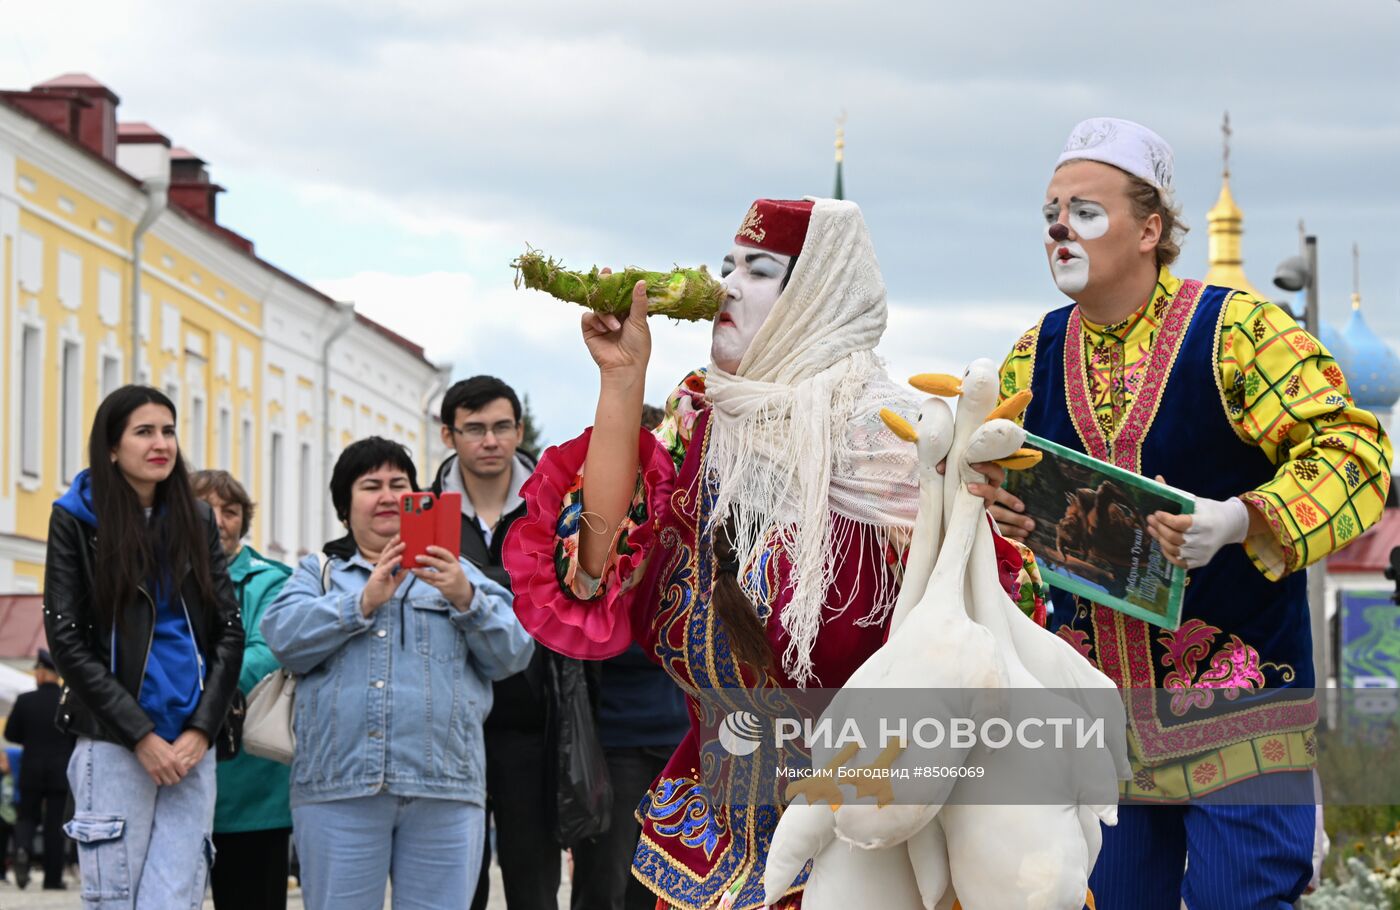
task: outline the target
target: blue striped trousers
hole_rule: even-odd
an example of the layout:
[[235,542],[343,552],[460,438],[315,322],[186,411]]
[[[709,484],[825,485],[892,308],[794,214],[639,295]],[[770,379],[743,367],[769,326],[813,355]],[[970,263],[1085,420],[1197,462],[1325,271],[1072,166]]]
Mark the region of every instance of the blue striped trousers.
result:
[[[1183,900],[1189,910],[1287,910],[1296,901],[1311,878],[1315,828],[1311,775],[1307,772],[1286,772],[1242,782],[1220,791],[1219,797],[1181,805],[1121,805],[1117,826],[1104,828],[1103,847],[1089,882],[1098,910],[1180,910]],[[1243,802],[1254,796],[1277,798],[1278,802]],[[1280,785],[1293,795],[1279,798]]]

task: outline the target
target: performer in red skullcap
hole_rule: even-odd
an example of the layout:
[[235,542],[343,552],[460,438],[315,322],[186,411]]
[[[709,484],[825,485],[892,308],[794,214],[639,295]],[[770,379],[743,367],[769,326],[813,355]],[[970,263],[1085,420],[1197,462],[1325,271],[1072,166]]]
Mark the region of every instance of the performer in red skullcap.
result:
[[[764,903],[763,869],[781,807],[782,779],[744,773],[717,730],[727,718],[768,715],[792,687],[838,688],[882,642],[898,587],[900,552],[918,510],[915,449],[894,436],[877,416],[882,407],[913,414],[918,404],[888,378],[874,351],[886,325],[885,289],[859,208],[844,200],[758,201],[749,209],[722,264],[727,297],[713,324],[710,366],[690,373],[668,399],[664,424],[654,433],[639,429],[650,346],[643,284],[626,319],[591,313],[583,317],[583,337],[601,373],[595,426],[577,439],[547,451],[522,493],[529,510],[506,540],[504,562],[512,577],[517,614],[530,634],[554,650],[586,660],[613,657],[635,640],[688,694],[691,729],[637,810],[642,829],[632,873],[658,895],[660,908],[758,907]],[[782,906],[798,905],[805,874],[790,888]],[[754,767],[761,767],[771,743],[755,744]]]

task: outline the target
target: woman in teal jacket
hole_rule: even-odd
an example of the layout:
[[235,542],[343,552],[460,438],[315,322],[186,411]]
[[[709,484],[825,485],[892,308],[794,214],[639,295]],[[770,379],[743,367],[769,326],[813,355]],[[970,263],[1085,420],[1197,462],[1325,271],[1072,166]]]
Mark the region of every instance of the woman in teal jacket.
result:
[[[217,793],[213,841],[218,854],[211,881],[215,910],[286,910],[289,846],[292,824],[289,802],[289,766],[243,753],[217,766]],[[263,614],[292,573],[290,567],[265,558],[243,543],[250,529],[255,507],[243,486],[226,471],[204,470],[191,475],[195,495],[211,505],[218,525],[231,581],[238,592],[246,641],[239,686],[245,697],[263,677],[279,668],[258,627]]]

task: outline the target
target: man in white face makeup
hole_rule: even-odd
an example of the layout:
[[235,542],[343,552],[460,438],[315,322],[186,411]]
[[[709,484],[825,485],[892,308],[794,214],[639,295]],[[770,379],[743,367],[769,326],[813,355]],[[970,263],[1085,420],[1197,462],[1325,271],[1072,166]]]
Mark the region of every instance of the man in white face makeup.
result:
[[[1197,497],[1194,516],[1153,514],[1147,524],[1169,560],[1190,570],[1180,629],[1162,630],[1088,600],[1054,589],[1051,626],[1126,691],[1134,778],[1123,784],[1118,826],[1104,829],[1104,843],[1089,884],[1099,906],[1152,910],[1235,910],[1290,907],[1310,880],[1314,822],[1311,769],[1315,762],[1317,713],[1304,567],[1352,539],[1380,517],[1390,482],[1391,443],[1370,413],[1355,407],[1341,372],[1326,350],[1282,309],[1237,290],[1178,278],[1170,272],[1184,230],[1171,200],[1172,150],[1156,133],[1130,121],[1096,117],[1076,125],[1058,160],[1043,201],[1040,233],[1054,283],[1073,303],[1049,313],[1017,342],[1002,367],[1002,395],[1033,391],[1024,426],[1042,437],[1184,490]],[[1005,489],[980,487],[1004,535],[1025,540],[1035,526]]]
[[[777,689],[810,685],[837,688],[881,645],[898,586],[897,571],[885,555],[911,530],[918,504],[914,449],[893,435],[877,417],[881,406],[913,414],[913,396],[891,383],[873,350],[886,326],[885,290],[860,210],[849,201],[760,199],[742,221],[721,269],[728,294],[713,324],[710,366],[690,373],[668,400],[665,420],[654,435],[639,428],[650,343],[644,286],[638,284],[629,316],[584,315],[583,337],[601,373],[595,424],[584,436],[546,452],[522,494],[529,508],[506,542],[505,563],[513,579],[517,615],[534,638],[569,656],[593,660],[618,654],[634,640],[689,693],[716,693],[754,710]],[[701,770],[725,753],[697,701],[690,730],[639,809],[643,833],[632,872],[668,906],[753,908],[764,904],[762,873],[779,812],[712,799]],[[780,906],[796,907],[804,880],[798,879]],[[777,789],[762,803],[781,807]]]

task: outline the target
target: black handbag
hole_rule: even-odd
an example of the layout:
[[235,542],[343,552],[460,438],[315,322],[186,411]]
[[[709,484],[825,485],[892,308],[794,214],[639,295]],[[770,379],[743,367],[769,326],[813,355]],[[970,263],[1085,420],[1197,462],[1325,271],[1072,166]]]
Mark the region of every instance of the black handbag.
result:
[[243,726],[246,713],[246,699],[241,690],[235,689],[226,717],[215,738],[216,761],[225,761],[236,757],[241,750]]
[[613,793],[603,752],[597,736],[593,704],[589,691],[586,666],[580,661],[550,654],[549,667],[550,701],[554,737],[556,808],[555,839],[562,848],[569,848],[581,841],[605,833],[610,825]]

